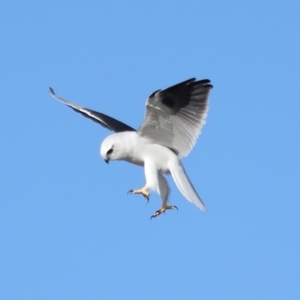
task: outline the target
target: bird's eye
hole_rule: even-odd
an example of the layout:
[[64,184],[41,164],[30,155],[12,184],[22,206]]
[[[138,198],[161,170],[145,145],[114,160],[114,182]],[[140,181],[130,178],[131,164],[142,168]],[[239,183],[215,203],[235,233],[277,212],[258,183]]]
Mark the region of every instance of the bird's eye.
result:
[[106,155],[109,156],[112,154],[113,150],[113,148],[111,148],[111,149],[107,151]]

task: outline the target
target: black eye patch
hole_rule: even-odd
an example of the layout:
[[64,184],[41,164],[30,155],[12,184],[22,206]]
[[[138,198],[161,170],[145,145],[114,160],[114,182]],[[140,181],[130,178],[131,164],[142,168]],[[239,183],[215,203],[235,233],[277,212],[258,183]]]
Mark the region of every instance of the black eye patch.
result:
[[113,150],[113,148],[111,148],[111,149],[107,151],[106,155],[108,156],[112,154]]

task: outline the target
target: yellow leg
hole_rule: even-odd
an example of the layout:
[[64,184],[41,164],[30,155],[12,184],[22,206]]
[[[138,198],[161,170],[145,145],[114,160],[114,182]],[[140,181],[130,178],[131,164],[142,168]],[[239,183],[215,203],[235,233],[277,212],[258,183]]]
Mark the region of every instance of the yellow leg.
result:
[[149,201],[150,193],[148,191],[147,185],[144,186],[144,187],[138,190],[130,190],[129,189],[128,194],[142,194],[144,198],[148,199],[146,200]]

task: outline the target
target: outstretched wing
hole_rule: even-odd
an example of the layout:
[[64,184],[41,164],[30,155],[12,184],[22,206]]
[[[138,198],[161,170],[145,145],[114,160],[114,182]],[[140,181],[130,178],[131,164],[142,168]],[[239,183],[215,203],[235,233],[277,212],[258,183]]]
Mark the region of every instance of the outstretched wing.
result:
[[136,130],[125,124],[113,118],[101,113],[80,106],[71,102],[70,102],[55,94],[54,90],[50,87],[50,91],[51,96],[57,100],[58,100],[82,115],[89,118],[98,123],[104,127],[115,132],[133,131],[137,131]]
[[202,127],[205,123],[208,109],[208,102],[209,92],[212,87],[208,79],[197,81],[193,78],[163,90],[159,90],[150,95],[146,103],[146,114],[143,122],[141,126],[138,130],[139,133],[150,138],[156,143],[172,149],[180,156],[187,156],[195,144]]

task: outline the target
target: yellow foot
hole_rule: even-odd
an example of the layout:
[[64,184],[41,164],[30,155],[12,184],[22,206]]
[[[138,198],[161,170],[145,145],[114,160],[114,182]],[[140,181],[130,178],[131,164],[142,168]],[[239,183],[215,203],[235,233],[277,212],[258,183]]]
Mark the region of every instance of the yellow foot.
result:
[[127,194],[142,194],[145,199],[147,199],[148,203],[149,201],[150,193],[148,192],[146,187],[143,188],[139,190],[129,190]]
[[167,206],[163,207],[155,212],[151,217],[150,219],[154,218],[158,216],[162,213],[165,213],[165,211],[171,209],[171,210],[176,209],[178,210],[177,206],[171,205],[169,206]]

